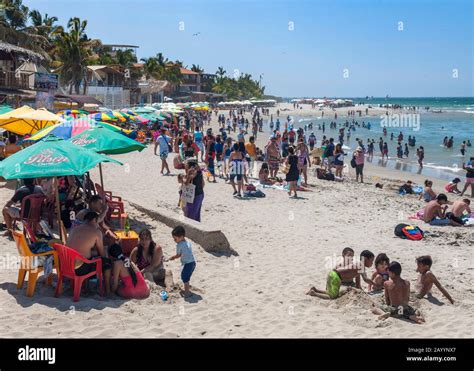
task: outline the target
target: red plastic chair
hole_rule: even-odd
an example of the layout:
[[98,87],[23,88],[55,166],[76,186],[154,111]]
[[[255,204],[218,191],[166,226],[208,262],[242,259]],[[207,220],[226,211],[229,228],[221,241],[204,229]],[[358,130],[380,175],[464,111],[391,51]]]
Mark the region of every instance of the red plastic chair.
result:
[[[21,221],[26,221],[31,227],[33,231],[35,231],[41,219],[42,212],[45,205],[46,197],[42,194],[32,194],[23,198],[21,207],[20,218]],[[28,213],[26,213],[26,204],[29,203]]]
[[[96,275],[99,282],[100,294],[102,295],[103,291],[102,280],[102,260],[98,258],[91,260],[86,259],[73,249],[60,244],[53,244],[53,247],[58,254],[60,271],[58,276],[58,280],[56,289],[55,296],[59,297],[62,291],[62,284],[63,278],[70,278],[73,282],[74,297],[73,299],[76,303],[79,299],[83,282],[87,279],[95,275]],[[81,276],[77,276],[75,272],[75,263],[76,259],[85,263],[96,263],[96,270],[85,275]]]
[[107,204],[109,208],[107,216],[109,220],[113,221],[117,220],[119,221],[120,229],[124,229],[126,218],[127,220],[128,214],[125,212],[123,203],[119,202],[116,202],[108,201]]
[[96,183],[95,182],[95,187],[97,192],[100,197],[107,201],[109,201],[122,202],[122,198],[118,196],[114,196],[111,191],[106,191],[102,188],[100,184]]

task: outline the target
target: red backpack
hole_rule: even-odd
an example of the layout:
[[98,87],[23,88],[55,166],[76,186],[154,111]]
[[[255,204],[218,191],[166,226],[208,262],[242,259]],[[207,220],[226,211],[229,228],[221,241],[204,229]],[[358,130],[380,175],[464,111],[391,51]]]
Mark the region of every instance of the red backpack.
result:
[[415,241],[423,239],[424,235],[424,233],[419,227],[411,225],[404,224],[402,223],[403,224],[398,224],[395,228],[394,232],[396,236],[397,236],[404,239],[415,240]]

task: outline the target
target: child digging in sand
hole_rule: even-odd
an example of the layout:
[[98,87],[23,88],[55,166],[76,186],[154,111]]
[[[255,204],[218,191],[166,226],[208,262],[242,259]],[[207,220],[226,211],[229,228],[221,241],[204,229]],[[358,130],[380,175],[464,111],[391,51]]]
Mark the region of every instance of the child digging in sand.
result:
[[420,299],[427,295],[431,295],[431,289],[434,284],[449,301],[454,305],[454,301],[450,295],[439,282],[433,273],[431,272],[432,260],[430,256],[421,256],[416,259],[417,267],[417,272],[420,274],[417,280],[416,289],[416,297]]
[[384,283],[385,305],[380,306],[380,310],[376,309],[372,310],[374,314],[382,314],[381,320],[392,316],[396,318],[403,318],[408,319],[417,323],[421,323],[425,322],[423,317],[415,311],[415,309],[408,305],[410,293],[410,285],[409,281],[402,279],[401,274],[402,268],[399,262],[393,261],[395,262],[390,263],[388,270],[390,279]]
[[191,296],[192,294],[190,291],[190,280],[196,266],[196,263],[192,251],[191,243],[185,239],[185,229],[181,226],[176,226],[172,231],[172,237],[177,244],[176,253],[177,254],[168,259],[171,261],[181,257],[182,271],[181,276],[184,286],[184,297],[186,298]]
[[351,263],[345,266],[335,268],[329,272],[327,279],[326,290],[320,290],[314,287],[313,287],[305,294],[325,299],[335,299],[341,296],[351,289],[350,287],[341,291],[340,288],[343,282],[347,282],[355,278],[356,282],[355,284],[356,288],[361,289],[360,280],[360,276],[367,283],[372,285],[376,284],[372,280],[368,279],[365,270],[373,265],[374,258],[374,254],[367,250],[363,250],[360,255],[360,262],[356,263]]
[[[349,265],[353,263],[354,251],[351,247],[347,247],[343,249],[342,254],[342,262],[336,265],[336,268],[340,268]],[[340,284],[344,286],[355,287],[355,283],[352,277],[350,280],[343,280]]]

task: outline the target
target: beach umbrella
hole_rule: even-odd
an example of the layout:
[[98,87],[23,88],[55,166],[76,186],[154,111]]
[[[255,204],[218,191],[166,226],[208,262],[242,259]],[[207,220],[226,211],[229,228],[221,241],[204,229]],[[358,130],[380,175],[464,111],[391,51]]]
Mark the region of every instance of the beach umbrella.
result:
[[52,135],[43,140],[28,147],[8,157],[0,163],[0,175],[6,179],[16,179],[46,177],[52,177],[76,175],[82,175],[101,162],[110,162],[121,163],[108,157],[77,146]]
[[[121,163],[106,156],[84,148],[82,148],[54,136],[49,136],[43,140],[28,147],[20,151],[0,162],[0,176],[6,179],[17,179],[47,177],[54,177],[56,197],[56,208],[58,220],[58,225],[61,226],[61,217],[58,188],[58,182],[57,177],[62,176],[81,176],[101,162],[113,162],[121,165]],[[61,228],[59,228],[61,238],[66,236],[62,236]]]
[[[72,144],[91,150],[95,152],[109,155],[129,153],[135,151],[142,151],[146,146],[130,138],[119,133],[112,132],[100,125],[98,125],[75,136],[69,140]],[[103,187],[103,182],[102,167],[99,163],[100,178],[102,187]]]
[[56,112],[56,114],[65,118],[68,117],[72,117],[77,118],[86,115],[90,114],[89,113],[88,111],[75,109],[67,109],[69,110],[64,110]]
[[119,121],[119,120],[111,115],[110,116],[110,112],[98,112],[100,113],[90,114],[89,117],[94,120],[102,122],[105,121]]
[[69,142],[78,146],[95,151],[95,152],[105,154],[122,154],[134,151],[142,151],[146,146],[120,133],[112,132],[101,125],[97,125],[86,130],[70,139]]
[[10,106],[4,105],[2,106],[0,106],[0,115],[1,115],[5,113],[7,113],[13,110]]
[[140,115],[138,115],[134,117],[134,121],[136,121],[138,123],[143,124],[147,124],[151,121],[153,120],[147,118]]
[[109,116],[110,116],[120,122],[124,122],[123,123],[127,121],[127,117],[122,112],[118,111],[111,111],[109,112],[104,112]]
[[150,113],[155,113],[156,111],[156,109],[152,107],[146,106],[144,107],[138,107],[133,109],[132,111],[137,114]]
[[35,133],[40,130],[56,123],[64,121],[63,118],[52,113],[43,108],[36,110],[28,106],[24,106],[1,115],[0,116],[0,127],[6,130],[22,136]]
[[51,134],[64,140],[67,140],[80,133],[86,130],[99,124],[108,129],[115,132],[122,132],[128,134],[132,131],[122,129],[119,127],[109,123],[102,122],[98,122],[89,118],[80,118],[66,121],[62,123],[53,125],[46,128],[40,131],[28,138],[28,141],[38,141],[42,139]]

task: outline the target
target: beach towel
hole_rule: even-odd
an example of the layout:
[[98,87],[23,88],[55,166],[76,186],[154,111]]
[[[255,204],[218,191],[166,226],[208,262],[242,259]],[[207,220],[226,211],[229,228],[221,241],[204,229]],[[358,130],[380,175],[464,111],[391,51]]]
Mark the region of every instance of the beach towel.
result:
[[410,220],[423,220],[424,214],[424,210],[422,210],[424,209],[420,210],[416,213],[410,216],[409,217]]
[[414,185],[412,188],[414,193],[416,194],[420,194],[423,193],[423,186],[419,185]]
[[266,197],[265,192],[264,194],[261,190],[258,190],[254,191],[246,191],[243,193],[244,197],[261,198],[262,198]]

